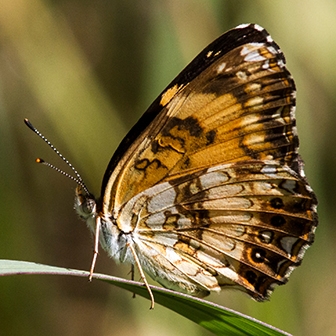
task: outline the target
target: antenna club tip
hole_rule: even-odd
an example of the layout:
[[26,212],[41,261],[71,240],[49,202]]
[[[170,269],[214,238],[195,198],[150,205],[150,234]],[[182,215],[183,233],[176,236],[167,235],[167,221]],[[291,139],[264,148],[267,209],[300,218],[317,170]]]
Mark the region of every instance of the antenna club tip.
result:
[[35,162],[38,163],[44,163],[45,161],[44,160],[40,158],[36,158]]
[[24,122],[26,125],[27,126],[32,130],[35,131],[35,127],[33,126],[27,118],[24,118]]

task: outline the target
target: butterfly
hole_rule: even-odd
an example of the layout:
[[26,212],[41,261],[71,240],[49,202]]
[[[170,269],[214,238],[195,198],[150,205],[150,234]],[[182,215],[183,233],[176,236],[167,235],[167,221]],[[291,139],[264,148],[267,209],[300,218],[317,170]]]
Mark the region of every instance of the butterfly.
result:
[[96,198],[90,193],[78,174],[75,202],[75,209],[95,235],[95,250],[91,270],[92,276],[99,245],[117,262],[128,263],[137,267],[154,303],[154,298],[147,281],[145,273],[165,287],[195,296],[202,297],[225,288],[241,289],[259,302],[267,299],[276,285],[285,284],[292,270],[300,264],[306,250],[313,242],[317,219],[317,199],[304,174],[303,162],[298,152],[298,139],[295,116],[295,83],[285,65],[285,56],[264,28],[254,24],[244,24],[224,33],[201,52],[172,82],[152,104],[122,141],[109,163],[103,179],[100,198]]

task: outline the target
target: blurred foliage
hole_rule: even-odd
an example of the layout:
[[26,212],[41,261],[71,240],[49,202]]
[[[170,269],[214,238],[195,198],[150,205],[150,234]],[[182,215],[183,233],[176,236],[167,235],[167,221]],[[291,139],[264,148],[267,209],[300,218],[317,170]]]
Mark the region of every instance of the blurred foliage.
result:
[[[332,226],[335,215],[336,165],[336,119],[334,115],[336,80],[335,54],[336,44],[336,2],[332,0],[263,1],[223,0],[198,1],[194,0],[83,1],[75,0],[0,0],[0,137],[1,215],[0,258],[35,261],[58,266],[88,269],[92,255],[92,242],[86,229],[72,211],[74,183],[45,167],[34,165],[34,157],[39,156],[67,170],[51,150],[24,126],[23,119],[27,116],[78,169],[93,192],[98,195],[103,173],[112,154],[121,139],[157,95],[199,51],[224,31],[241,23],[254,22],[264,26],[281,47],[287,58],[288,67],[295,78],[298,90],[297,121],[301,142],[300,150],[306,162],[306,173],[319,199],[320,224],[314,246],[307,252],[302,266],[293,273],[288,284],[275,290],[270,302],[259,304],[236,292],[223,291],[220,295],[211,295],[211,300],[257,318],[296,335],[336,335],[336,294],[334,260],[336,232]],[[208,335],[207,331],[158,305],[153,312],[148,310],[148,302],[140,298],[133,300],[127,292],[99,283],[65,277],[29,276],[1,279],[0,304],[0,334],[8,335],[156,335]],[[129,278],[129,267],[117,266],[102,253],[98,258],[97,271]]]

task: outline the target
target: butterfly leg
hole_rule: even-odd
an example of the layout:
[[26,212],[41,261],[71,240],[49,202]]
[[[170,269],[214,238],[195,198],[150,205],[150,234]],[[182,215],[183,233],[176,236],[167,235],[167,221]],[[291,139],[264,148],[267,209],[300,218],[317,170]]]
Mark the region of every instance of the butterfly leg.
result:
[[[131,272],[130,270],[131,277],[132,282],[134,279],[134,275],[135,269],[134,268],[134,264],[132,264],[131,267]],[[131,297],[135,298],[136,297],[136,293],[133,293],[133,296]]]
[[90,282],[92,279],[92,278],[98,254],[99,240],[100,222],[99,218],[97,216],[96,221],[95,234],[94,251],[93,257],[90,269],[89,280]]
[[147,281],[146,277],[144,273],[137,255],[135,250],[131,243],[127,243],[127,247],[129,247],[134,258],[135,262],[136,265],[139,271],[141,278],[145,285],[150,297],[151,302],[150,309],[154,309],[154,303],[155,303],[153,294]]

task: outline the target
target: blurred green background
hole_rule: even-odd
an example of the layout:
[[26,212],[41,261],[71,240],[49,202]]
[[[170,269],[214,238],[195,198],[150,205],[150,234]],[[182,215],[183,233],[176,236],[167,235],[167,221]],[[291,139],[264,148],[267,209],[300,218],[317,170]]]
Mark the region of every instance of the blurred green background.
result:
[[[221,0],[204,1],[188,0],[89,1],[85,0],[0,0],[0,193],[1,215],[0,258],[33,261],[59,266],[88,270],[92,256],[92,240],[88,231],[73,211],[74,183],[49,169],[35,164],[34,159],[39,156],[63,169],[67,169],[58,157],[22,123],[25,116],[47,136],[80,172],[92,192],[98,195],[103,174],[111,156],[123,136],[161,91],[198,52],[223,32],[241,23],[255,22],[265,27],[285,52],[288,66],[297,83],[297,121],[301,142],[300,151],[306,161],[306,173],[319,199],[319,224],[315,244],[307,252],[302,266],[293,273],[288,284],[276,289],[269,303],[256,303],[240,292],[223,291],[220,295],[211,295],[211,300],[262,320],[296,335],[336,335],[335,201],[336,189],[336,122],[334,112],[336,104],[336,2],[332,0],[263,1]],[[141,298],[132,299],[132,294],[96,281],[92,283],[80,278],[45,276],[19,276],[0,278],[0,335],[130,335],[134,336],[169,335],[210,335],[204,329],[157,305],[154,311],[148,311],[149,303]],[[101,252],[95,271],[129,278],[129,267],[117,266]]]

